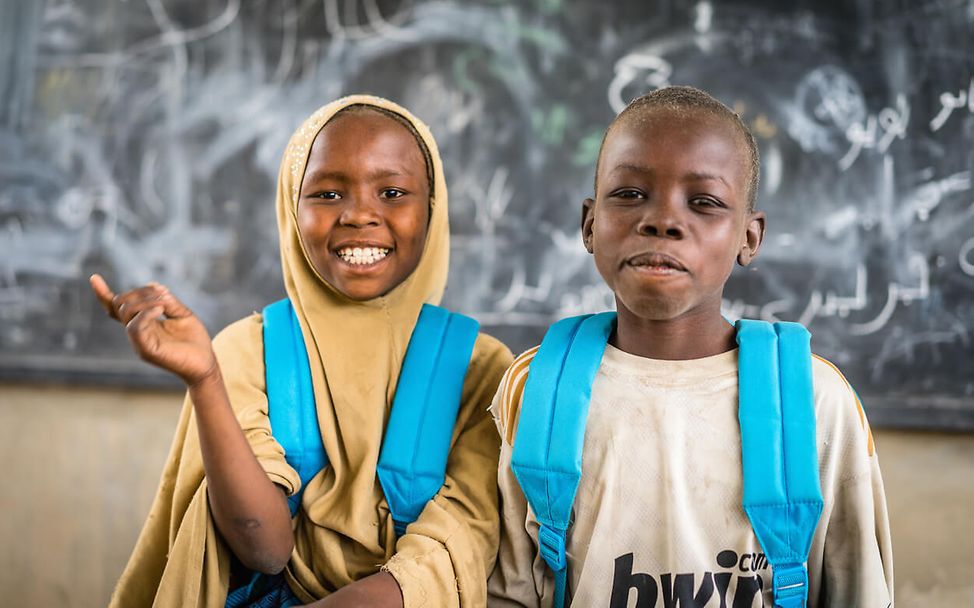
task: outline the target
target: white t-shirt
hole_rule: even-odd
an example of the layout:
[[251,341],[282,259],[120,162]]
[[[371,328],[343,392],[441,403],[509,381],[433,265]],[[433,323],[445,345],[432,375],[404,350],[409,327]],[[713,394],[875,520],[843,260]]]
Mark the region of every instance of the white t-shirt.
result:
[[[771,570],[742,506],[742,475],[736,350],[698,360],[660,361],[629,354],[608,345],[594,381],[585,435],[582,476],[574,504],[573,522],[568,536],[568,591],[572,606],[718,608],[773,606]],[[814,536],[809,559],[809,606],[887,608],[892,602],[893,578],[889,526],[882,480],[868,424],[854,392],[833,364],[816,357],[813,363],[817,443],[824,508]],[[489,583],[489,606],[552,606],[555,580],[537,550],[537,523],[509,466],[526,373],[536,348],[517,358],[501,383],[491,408],[503,440],[498,477],[502,509],[500,553]]]

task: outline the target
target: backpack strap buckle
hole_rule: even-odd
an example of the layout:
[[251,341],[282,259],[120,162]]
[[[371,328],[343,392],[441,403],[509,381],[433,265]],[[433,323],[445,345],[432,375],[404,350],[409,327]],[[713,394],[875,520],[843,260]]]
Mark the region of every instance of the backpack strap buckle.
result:
[[773,586],[775,606],[781,608],[805,608],[808,592],[808,574],[805,565],[801,563],[788,563],[790,564],[775,565],[772,570]]
[[565,569],[567,565],[566,554],[566,539],[567,531],[560,531],[544,524],[540,524],[539,535],[540,553],[545,561],[553,571],[559,571]]

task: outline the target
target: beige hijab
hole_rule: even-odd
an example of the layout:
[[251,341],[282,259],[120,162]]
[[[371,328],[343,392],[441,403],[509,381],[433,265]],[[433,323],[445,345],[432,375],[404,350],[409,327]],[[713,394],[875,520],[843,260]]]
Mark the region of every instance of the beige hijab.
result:
[[[324,530],[372,530],[387,515],[362,506],[379,504],[383,495],[375,474],[384,426],[407,345],[423,303],[438,303],[445,286],[448,267],[449,243],[446,188],[440,158],[433,137],[426,126],[400,106],[381,98],[351,95],[319,109],[298,129],[288,146],[279,178],[277,208],[285,288],[296,309],[305,336],[323,440],[331,466],[309,482],[304,501],[307,518],[299,520],[296,535],[298,560],[291,560],[296,582],[316,596],[321,594],[309,569],[324,570],[326,580],[355,580],[368,572],[348,572],[346,550],[366,551],[372,561],[383,558],[384,548],[376,544],[376,538],[354,538],[352,547],[342,547],[340,543],[325,543],[325,551],[317,538]],[[312,142],[328,120],[343,108],[358,104],[383,108],[406,118],[424,141],[432,159],[431,215],[426,243],[418,268],[388,295],[363,303],[347,299],[318,277],[303,248],[296,223],[297,200]]]
[[[497,542],[496,470],[499,441],[486,408],[511,358],[505,347],[484,334],[478,338],[465,381],[461,409],[453,436],[446,483],[405,535],[397,540],[389,512],[375,473],[385,425],[408,341],[423,303],[438,303],[447,277],[449,245],[447,195],[438,149],[428,128],[399,105],[371,96],[349,96],[321,108],[303,123],[290,140],[280,169],[276,202],[284,283],[300,322],[308,352],[321,434],[331,464],[307,484],[298,516],[294,519],[295,549],[285,575],[300,599],[308,602],[385,567],[398,579],[407,605],[481,605]],[[320,279],[307,257],[297,229],[297,200],[311,146],[322,127],[341,109],[359,104],[386,109],[406,119],[425,142],[432,161],[431,215],[425,247],[417,269],[387,295],[365,302],[353,302]],[[112,599],[112,606],[223,606],[228,588],[231,557],[210,516],[195,418],[187,398],[154,505]],[[234,410],[253,451],[270,478],[293,493],[301,483],[271,434],[267,414],[260,315],[254,315],[230,325],[213,340]]]

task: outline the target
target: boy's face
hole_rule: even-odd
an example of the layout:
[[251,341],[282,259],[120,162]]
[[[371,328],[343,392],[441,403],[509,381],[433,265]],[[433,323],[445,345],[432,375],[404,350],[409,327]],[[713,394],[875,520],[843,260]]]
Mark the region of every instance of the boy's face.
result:
[[596,200],[588,199],[584,202],[582,228],[584,242],[604,280],[615,293],[619,313],[646,320],[663,321],[698,314],[719,314],[723,287],[736,261],[746,266],[756,253],[764,233],[764,215],[747,211],[748,166],[741,137],[729,123],[698,111],[678,113],[656,108],[614,126],[603,148],[597,179]]
[[320,276],[342,294],[356,301],[364,301],[386,294],[405,280],[417,267],[421,259],[428,227],[430,195],[425,160],[414,137],[401,123],[375,112],[357,112],[336,117],[321,130],[313,143],[301,187],[298,205],[298,227],[309,258]]

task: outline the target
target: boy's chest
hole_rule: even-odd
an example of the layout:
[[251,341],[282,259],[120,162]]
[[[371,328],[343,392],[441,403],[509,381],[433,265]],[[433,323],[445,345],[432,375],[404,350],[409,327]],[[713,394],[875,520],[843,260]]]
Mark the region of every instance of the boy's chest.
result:
[[665,498],[690,500],[694,503],[709,502],[709,492],[719,488],[737,495],[734,499],[739,503],[742,481],[741,464],[741,447],[736,386],[717,385],[713,390],[691,390],[665,387],[659,389],[607,381],[600,375],[593,387],[585,435],[582,485],[595,490],[604,486],[608,480],[640,480],[639,489],[635,494],[650,500]]
[[770,570],[741,505],[742,481],[736,387],[713,390],[654,390],[597,381],[593,390],[586,432],[582,479],[576,496],[569,554],[575,556],[572,577],[576,582],[576,599],[604,605],[612,594],[626,586],[644,585],[643,595],[657,594],[695,606],[740,606],[761,605],[761,591],[769,581]]

